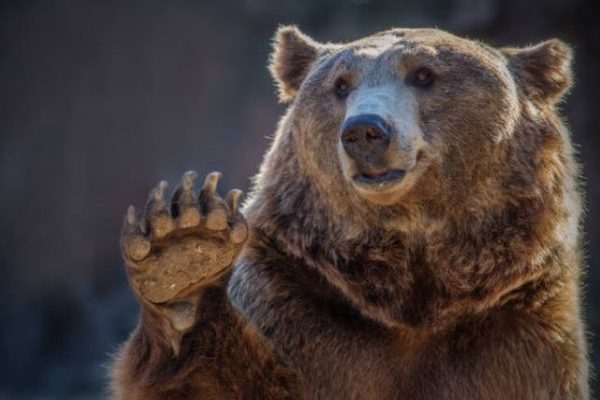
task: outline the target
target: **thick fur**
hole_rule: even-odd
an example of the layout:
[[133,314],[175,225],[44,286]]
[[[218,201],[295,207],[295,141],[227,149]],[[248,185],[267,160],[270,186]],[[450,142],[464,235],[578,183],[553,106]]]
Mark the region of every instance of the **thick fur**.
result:
[[[588,399],[588,368],[584,328],[581,318],[580,278],[581,274],[579,173],[568,133],[555,108],[571,84],[571,50],[557,39],[526,49],[495,49],[436,30],[389,30],[349,44],[318,44],[292,27],[282,27],[276,37],[271,68],[283,100],[291,103],[259,172],[244,210],[251,234],[235,264],[227,293],[235,311],[221,294],[213,301],[219,312],[198,319],[197,333],[209,326],[224,326],[206,347],[212,355],[209,368],[196,350],[203,334],[187,333],[179,357],[160,350],[158,329],[144,318],[116,367],[116,387],[130,398],[195,398],[432,399]],[[332,82],[342,73],[351,82],[372,86],[402,78],[424,63],[436,71],[437,81],[429,90],[408,89],[417,107],[419,124],[426,147],[420,157],[422,168],[411,187],[394,205],[382,206],[359,197],[342,174],[335,144],[344,118],[344,105],[331,94]],[[158,386],[172,388],[189,397],[143,397],[142,392]],[[279,377],[263,370],[265,356],[279,367]],[[216,396],[225,381],[237,390]],[[277,397],[269,392],[274,386],[288,397]],[[207,373],[214,385],[196,377]],[[240,346],[254,350],[232,354]]]
[[214,285],[207,286],[199,295],[202,305],[198,313],[198,322],[190,332],[186,333],[177,355],[173,350],[169,342],[165,341],[164,320],[147,309],[143,309],[139,325],[114,361],[112,383],[113,397],[118,399],[137,400],[259,399],[294,400],[304,398],[297,382],[296,373],[287,367],[270,345],[254,328],[248,325],[243,317],[231,307],[224,290],[227,278]]

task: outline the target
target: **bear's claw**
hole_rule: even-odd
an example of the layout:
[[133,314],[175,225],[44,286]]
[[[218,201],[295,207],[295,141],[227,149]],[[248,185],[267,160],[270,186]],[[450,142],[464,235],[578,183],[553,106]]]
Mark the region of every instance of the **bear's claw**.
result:
[[124,239],[123,244],[124,250],[132,260],[138,261],[143,259],[149,254],[151,247],[150,241],[145,238],[142,233],[141,227],[137,220],[136,211],[132,204],[128,209],[123,233]]
[[220,197],[215,196],[217,185],[222,176],[221,172],[213,172],[207,175],[199,196],[200,203],[203,208],[202,210],[206,217],[206,227],[211,230],[219,231],[227,228],[227,207],[224,201]]
[[194,171],[188,171],[183,175],[180,186],[176,190],[173,196],[171,207],[171,215],[176,219],[178,228],[191,228],[199,225],[201,219],[197,195],[193,188],[198,176],[198,174]]

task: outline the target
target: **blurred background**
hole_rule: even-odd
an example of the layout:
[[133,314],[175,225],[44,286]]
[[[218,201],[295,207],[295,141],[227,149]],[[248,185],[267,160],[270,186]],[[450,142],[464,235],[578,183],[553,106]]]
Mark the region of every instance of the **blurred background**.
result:
[[224,187],[248,188],[249,178],[255,173],[284,107],[277,104],[272,81],[265,67],[273,32],[279,23],[295,23],[319,41],[348,41],[390,27],[437,27],[496,45],[525,45],[556,36],[574,45],[576,86],[562,107],[578,146],[586,182],[588,211],[585,226],[588,261],[585,306],[596,368],[600,368],[600,208],[600,122],[597,98],[600,87],[600,15],[591,1],[575,0],[528,1],[516,0],[447,0],[329,1],[325,0],[164,1],[158,0],[136,1],[104,0],[0,1],[0,272],[0,399],[106,399],[106,364],[136,324],[137,305],[127,286],[118,248],[118,238],[123,215],[129,203],[142,204],[150,188],[161,178],[174,183],[185,169],[196,169],[203,174],[217,168],[225,173]]

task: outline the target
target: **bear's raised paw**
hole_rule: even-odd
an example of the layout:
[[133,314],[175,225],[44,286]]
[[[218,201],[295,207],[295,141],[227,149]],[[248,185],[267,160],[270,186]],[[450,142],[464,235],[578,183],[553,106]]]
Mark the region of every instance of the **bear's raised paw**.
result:
[[232,265],[248,235],[248,229],[244,217],[238,210],[238,203],[242,192],[236,189],[230,191],[224,201],[216,192],[217,185],[222,175],[219,171],[208,174],[199,193],[193,188],[198,174],[192,170],[184,174],[180,185],[174,192],[170,200],[164,200],[168,184],[163,180],[151,191],[143,213],[139,216],[132,205],[128,209],[121,238],[121,248],[128,267],[129,278],[135,292],[144,299],[155,304],[169,302],[192,294],[204,285],[216,279]]

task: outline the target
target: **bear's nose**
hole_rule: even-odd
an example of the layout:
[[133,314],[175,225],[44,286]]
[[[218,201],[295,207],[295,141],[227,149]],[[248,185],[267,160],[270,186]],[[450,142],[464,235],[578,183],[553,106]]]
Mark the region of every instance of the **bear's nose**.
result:
[[346,120],[342,129],[342,141],[344,149],[349,156],[361,164],[370,160],[375,161],[380,159],[388,148],[390,142],[391,130],[390,126],[379,116],[371,114],[366,114],[351,117]]

